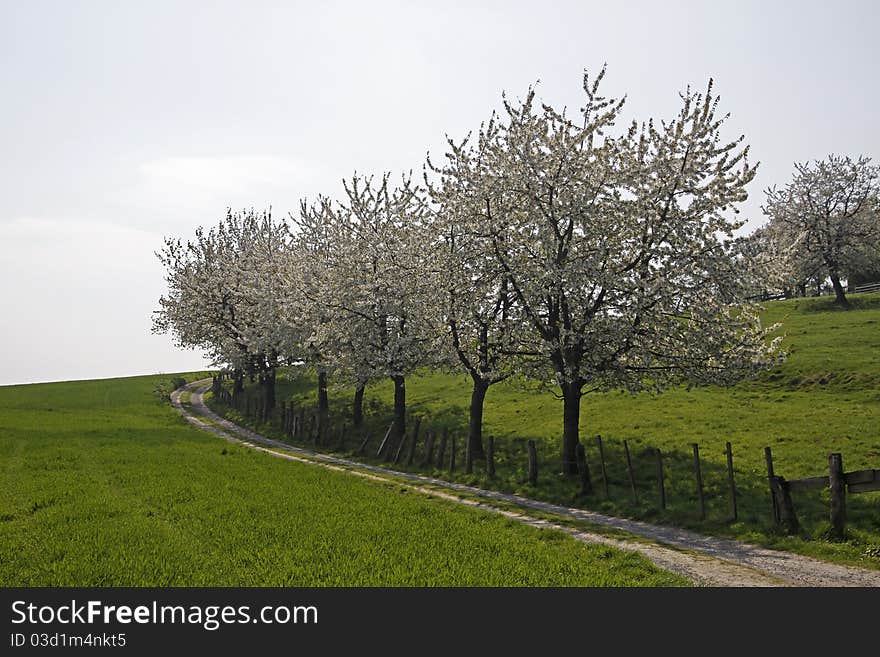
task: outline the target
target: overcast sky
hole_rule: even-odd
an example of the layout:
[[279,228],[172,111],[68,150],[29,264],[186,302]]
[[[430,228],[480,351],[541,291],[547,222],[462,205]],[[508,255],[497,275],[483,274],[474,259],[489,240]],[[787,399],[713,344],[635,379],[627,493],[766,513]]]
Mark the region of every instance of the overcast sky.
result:
[[446,133],[460,138],[498,107],[502,90],[519,97],[538,79],[540,97],[556,105],[580,108],[582,71],[608,65],[605,92],[627,96],[626,118],[669,117],[678,109],[678,92],[689,85],[702,89],[713,76],[731,137],[743,133],[761,167],[744,210],[752,225],[758,225],[764,188],[789,178],[793,162],[824,157],[831,152],[880,158],[879,2],[451,2],[93,2],[0,1],[0,384],[192,370],[204,366],[199,353],[175,349],[169,337],[150,335],[150,316],[164,290],[163,273],[154,254],[165,236],[189,237],[197,225],[209,225],[223,217],[226,207],[271,207],[281,216],[297,208],[300,197],[341,193],[340,179],[354,172],[419,170],[428,150],[440,154]]

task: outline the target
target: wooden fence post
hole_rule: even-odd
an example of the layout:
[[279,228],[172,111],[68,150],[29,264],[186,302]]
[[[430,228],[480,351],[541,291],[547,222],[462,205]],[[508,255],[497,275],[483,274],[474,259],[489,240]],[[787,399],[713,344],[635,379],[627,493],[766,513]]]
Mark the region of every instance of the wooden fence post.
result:
[[831,500],[830,504],[831,536],[837,539],[843,539],[845,535],[846,515],[845,490],[845,482],[842,461],[842,454],[833,452],[829,457],[829,480]]
[[579,442],[576,446],[576,460],[581,484],[580,493],[582,495],[592,495],[593,491],[592,485],[590,477],[589,468],[586,458],[584,445]]
[[416,418],[412,436],[412,440],[410,444],[406,462],[406,466],[411,466],[413,462],[417,446],[417,442],[420,428],[421,418]]
[[635,479],[631,461],[630,452],[628,447],[628,443],[625,439],[623,443],[627,468],[634,502],[638,504],[638,497]]
[[726,442],[726,451],[728,475],[729,493],[730,515],[731,521],[736,521],[738,516],[737,509],[737,503],[733,464],[732,446],[730,442]]
[[359,446],[357,452],[358,455],[363,455],[370,440],[372,436],[371,432],[367,431],[363,440]]
[[341,428],[339,433],[338,450],[344,450],[345,446],[345,441],[347,426],[345,422],[341,423]]
[[787,481],[782,476],[774,476],[771,485],[775,499],[776,508],[778,513],[779,523],[787,534],[793,535],[798,532],[799,525],[790,494],[790,488]]
[[305,425],[305,409],[301,407],[299,411],[297,425],[298,438],[299,437],[301,441],[307,438],[304,433]]
[[465,439],[465,473],[470,475],[473,471],[473,452],[469,434]]
[[408,435],[405,431],[402,437],[401,436],[401,441],[396,450],[394,456],[393,463],[398,464],[400,460],[401,455],[409,439]]
[[382,457],[384,451],[389,440],[390,435],[394,426],[394,422],[392,422],[387,431],[383,439],[380,444],[376,454],[377,457]]
[[421,465],[432,465],[434,457],[434,443],[435,433],[432,431],[427,431],[426,435],[423,460]]
[[608,479],[602,439],[601,435],[597,435],[596,438],[598,446],[603,484],[603,489],[604,495],[607,499],[609,495]]
[[449,472],[452,473],[455,471],[456,463],[456,436],[454,433],[451,437],[450,446],[450,453]]
[[656,468],[656,474],[659,500],[661,509],[666,509],[666,504],[665,483],[663,467],[662,454],[660,448],[655,448]]
[[705,519],[705,501],[699,453],[699,448],[697,443],[693,443],[692,446],[693,450],[695,474],[700,510],[700,520]]
[[486,455],[486,469],[488,477],[493,478],[495,475],[494,450],[494,437],[490,434],[487,438]]
[[774,526],[778,526],[780,523],[780,517],[776,491],[774,484],[775,478],[771,448],[768,445],[765,449],[765,460],[768,477],[768,483],[771,496],[771,516]]
[[528,481],[530,485],[535,486],[537,483],[538,470],[536,448],[535,441],[530,439],[527,443],[528,459]]
[[442,469],[444,461],[446,448],[448,437],[448,430],[444,428],[441,435],[441,439],[438,452],[438,457],[437,462],[438,468]]

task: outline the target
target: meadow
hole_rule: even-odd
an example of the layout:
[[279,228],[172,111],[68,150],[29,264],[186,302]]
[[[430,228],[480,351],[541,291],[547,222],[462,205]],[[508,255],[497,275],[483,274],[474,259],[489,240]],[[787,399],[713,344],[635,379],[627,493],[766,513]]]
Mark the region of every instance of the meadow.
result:
[[[409,491],[400,485],[385,485],[308,465],[280,460],[221,440],[188,425],[168,403],[172,376],[159,376],[0,387],[0,586],[19,586],[679,586],[687,581],[658,569],[639,555],[578,542],[561,532],[536,529],[495,515]],[[204,377],[206,373],[186,374],[188,381]]]
[[[457,472],[433,466],[407,468],[475,485],[614,514],[687,527],[846,563],[880,569],[880,492],[847,496],[848,524],[846,541],[829,541],[828,491],[795,492],[793,496],[801,527],[797,536],[783,535],[772,523],[763,448],[771,446],[776,473],[790,479],[827,474],[828,453],[841,452],[845,471],[880,467],[880,294],[851,295],[852,310],[840,310],[827,296],[766,303],[763,318],[766,323],[781,322],[789,357],[784,364],[733,387],[674,388],[658,394],[613,392],[587,394],[582,401],[581,434],[596,491],[593,496],[579,496],[576,482],[560,474],[562,403],[549,391],[524,382],[506,382],[490,388],[485,405],[484,434],[495,436],[497,474],[490,479],[479,462],[471,475],[463,473],[470,379],[456,374],[427,373],[407,378],[408,417],[422,417],[422,431],[446,429],[459,440]],[[393,389],[390,381],[368,386],[365,401],[368,428],[381,438],[390,420]],[[289,368],[279,379],[279,398],[307,407],[315,403],[315,375],[300,368]],[[699,518],[691,443],[699,443],[707,502],[707,518]],[[331,389],[331,413],[337,425],[346,422],[352,390],[340,385]],[[738,520],[730,519],[725,443],[732,442],[738,503]],[[538,445],[539,477],[537,487],[527,484],[526,440],[534,439]],[[661,510],[656,491],[655,447],[664,454],[667,508]],[[609,496],[603,495],[598,465],[597,434],[603,438],[609,481]],[[623,454],[623,440],[629,442],[639,499],[633,499]],[[235,419],[280,437],[275,427],[245,418],[214,401],[212,405]],[[374,448],[361,459],[375,463]],[[341,451],[352,455],[354,441]]]

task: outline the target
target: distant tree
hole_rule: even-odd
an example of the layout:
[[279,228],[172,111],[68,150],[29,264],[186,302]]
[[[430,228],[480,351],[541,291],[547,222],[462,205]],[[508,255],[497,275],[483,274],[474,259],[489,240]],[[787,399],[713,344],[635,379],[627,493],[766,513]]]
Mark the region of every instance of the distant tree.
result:
[[598,94],[604,71],[594,81],[584,76],[585,105],[577,122],[546,104],[536,107],[534,89],[518,104],[504,99],[505,117],[496,133],[487,137],[483,192],[483,240],[502,272],[533,339],[533,346],[560,389],[563,402],[563,470],[577,473],[576,455],[580,426],[580,401],[585,392],[623,387],[633,391],[681,381],[693,383],[731,383],[774,362],[777,342],[770,342],[754,308],[743,303],[744,292],[732,247],[732,231],[742,225],[726,216],[746,197],[746,186],[755,175],[738,140],[722,143],[711,83],[706,95],[685,92],[680,113],[669,122],[635,124],[619,139],[608,135],[624,103]]
[[877,260],[880,249],[880,167],[870,164],[870,158],[860,157],[855,161],[847,157],[830,155],[825,160],[795,165],[795,176],[783,189],[771,188],[767,190],[764,209],[776,238],[795,255],[794,262],[801,271],[830,277],[838,305],[849,306],[841,280],[844,276],[864,269]]
[[178,239],[166,239],[164,246],[157,254],[166,271],[167,293],[159,299],[160,308],[153,315],[153,332],[171,332],[180,346],[201,348],[216,366],[228,366],[234,370],[236,391],[242,388],[244,376],[257,376],[264,389],[269,407],[274,405],[275,371],[287,339],[277,318],[279,290],[278,267],[285,247],[286,231],[268,212],[243,211],[234,213],[230,210],[219,225],[207,231],[198,228],[194,239],[184,243]]

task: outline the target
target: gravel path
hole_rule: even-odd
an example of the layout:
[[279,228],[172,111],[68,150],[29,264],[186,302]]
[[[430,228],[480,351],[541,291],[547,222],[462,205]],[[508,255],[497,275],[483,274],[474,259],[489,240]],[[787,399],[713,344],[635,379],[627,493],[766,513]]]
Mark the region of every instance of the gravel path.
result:
[[[210,387],[210,379],[191,383],[171,394],[172,405],[191,423],[222,438],[278,457],[345,472],[357,476],[398,484],[404,479],[415,491],[494,512],[534,526],[559,530],[587,543],[600,543],[641,553],[659,567],[682,575],[701,585],[716,586],[847,586],[880,587],[880,571],[837,565],[797,554],[772,550],[724,538],[705,536],[688,530],[609,516],[590,511],[551,504],[519,496],[486,490],[411,473],[402,472],[319,453],[270,439],[218,416],[204,404],[203,395]],[[520,507],[622,530],[657,542],[649,543],[615,538],[572,528],[491,505],[492,500],[511,503]],[[180,403],[182,392],[191,392],[192,413]],[[476,497],[487,502],[463,498],[455,493]],[[203,421],[196,414],[208,419],[210,423]]]

